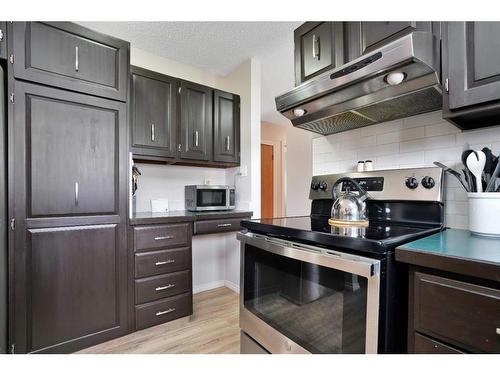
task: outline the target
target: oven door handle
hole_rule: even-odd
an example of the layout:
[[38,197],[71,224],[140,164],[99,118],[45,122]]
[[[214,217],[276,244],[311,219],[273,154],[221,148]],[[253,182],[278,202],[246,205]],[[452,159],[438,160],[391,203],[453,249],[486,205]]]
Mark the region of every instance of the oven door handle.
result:
[[375,259],[368,258],[342,252],[309,245],[295,243],[252,233],[244,233],[241,232],[236,235],[240,241],[278,255],[310,263],[315,264],[369,278],[380,275],[380,261]]

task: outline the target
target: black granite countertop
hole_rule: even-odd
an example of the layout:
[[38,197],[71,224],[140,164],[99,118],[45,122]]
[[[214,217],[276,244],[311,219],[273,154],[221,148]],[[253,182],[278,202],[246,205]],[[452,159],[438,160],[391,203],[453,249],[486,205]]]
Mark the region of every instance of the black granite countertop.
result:
[[483,237],[472,234],[469,230],[447,229],[445,231],[399,246],[396,250],[396,259],[402,262],[435,269],[482,278],[500,281],[500,238]]
[[182,210],[174,210],[176,211],[156,212],[139,212],[133,213],[129,220],[129,225],[157,224],[166,223],[187,222],[191,222],[203,220],[210,220],[234,218],[248,218],[252,216],[254,212],[241,210],[234,210],[194,212]]

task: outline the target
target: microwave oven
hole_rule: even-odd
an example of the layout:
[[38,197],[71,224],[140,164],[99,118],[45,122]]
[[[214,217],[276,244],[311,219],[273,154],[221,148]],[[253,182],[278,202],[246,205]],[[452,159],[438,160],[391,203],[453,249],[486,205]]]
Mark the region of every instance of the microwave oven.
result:
[[192,211],[230,210],[235,208],[235,186],[219,185],[189,185],[185,187],[185,206],[187,210]]

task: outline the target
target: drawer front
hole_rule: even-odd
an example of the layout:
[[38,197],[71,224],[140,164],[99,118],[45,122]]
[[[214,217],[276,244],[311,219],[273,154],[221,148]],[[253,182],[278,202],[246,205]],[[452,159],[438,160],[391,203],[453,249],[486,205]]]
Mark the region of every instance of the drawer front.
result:
[[416,272],[414,282],[414,326],[415,330],[443,340],[444,341],[474,352],[500,353],[500,290],[493,289],[427,274]]
[[239,218],[235,219],[213,220],[196,221],[194,224],[195,228],[194,229],[194,234],[204,234],[226,232],[235,231],[239,231],[241,228],[240,224],[242,220],[245,220],[249,218]]
[[128,56],[129,43],[124,41],[95,32],[78,25],[64,22],[45,23],[39,22],[16,22],[13,27],[14,33],[14,73],[15,77],[92,94],[125,101],[127,90],[127,79],[129,68]]
[[135,282],[135,300],[136,304],[140,304],[153,301],[186,292],[190,290],[190,281],[191,276],[190,271],[186,270],[165,275],[155,276],[137,280]]
[[192,297],[190,293],[185,293],[180,295],[150,303],[136,306],[136,328],[137,330],[160,324],[185,316],[192,315]]
[[134,235],[135,251],[161,248],[167,248],[189,246],[190,223],[182,223],[184,224],[144,226],[133,227]]
[[191,253],[188,248],[181,248],[183,249],[164,250],[135,254],[135,275],[137,278],[184,270],[191,269],[191,258],[190,260]]
[[414,338],[414,353],[419,354],[463,354],[465,353],[442,343],[438,341],[434,340],[422,335],[415,333]]

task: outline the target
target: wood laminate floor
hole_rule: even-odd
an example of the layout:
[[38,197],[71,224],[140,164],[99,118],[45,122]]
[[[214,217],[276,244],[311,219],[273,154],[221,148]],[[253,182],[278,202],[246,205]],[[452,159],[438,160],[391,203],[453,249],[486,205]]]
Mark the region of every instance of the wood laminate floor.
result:
[[239,353],[240,349],[239,328],[239,295],[228,288],[223,287],[193,295],[194,311],[192,316],[178,319],[174,321],[142,330],[83,350],[77,353],[98,354],[142,354],[183,353],[187,354],[230,353]]

